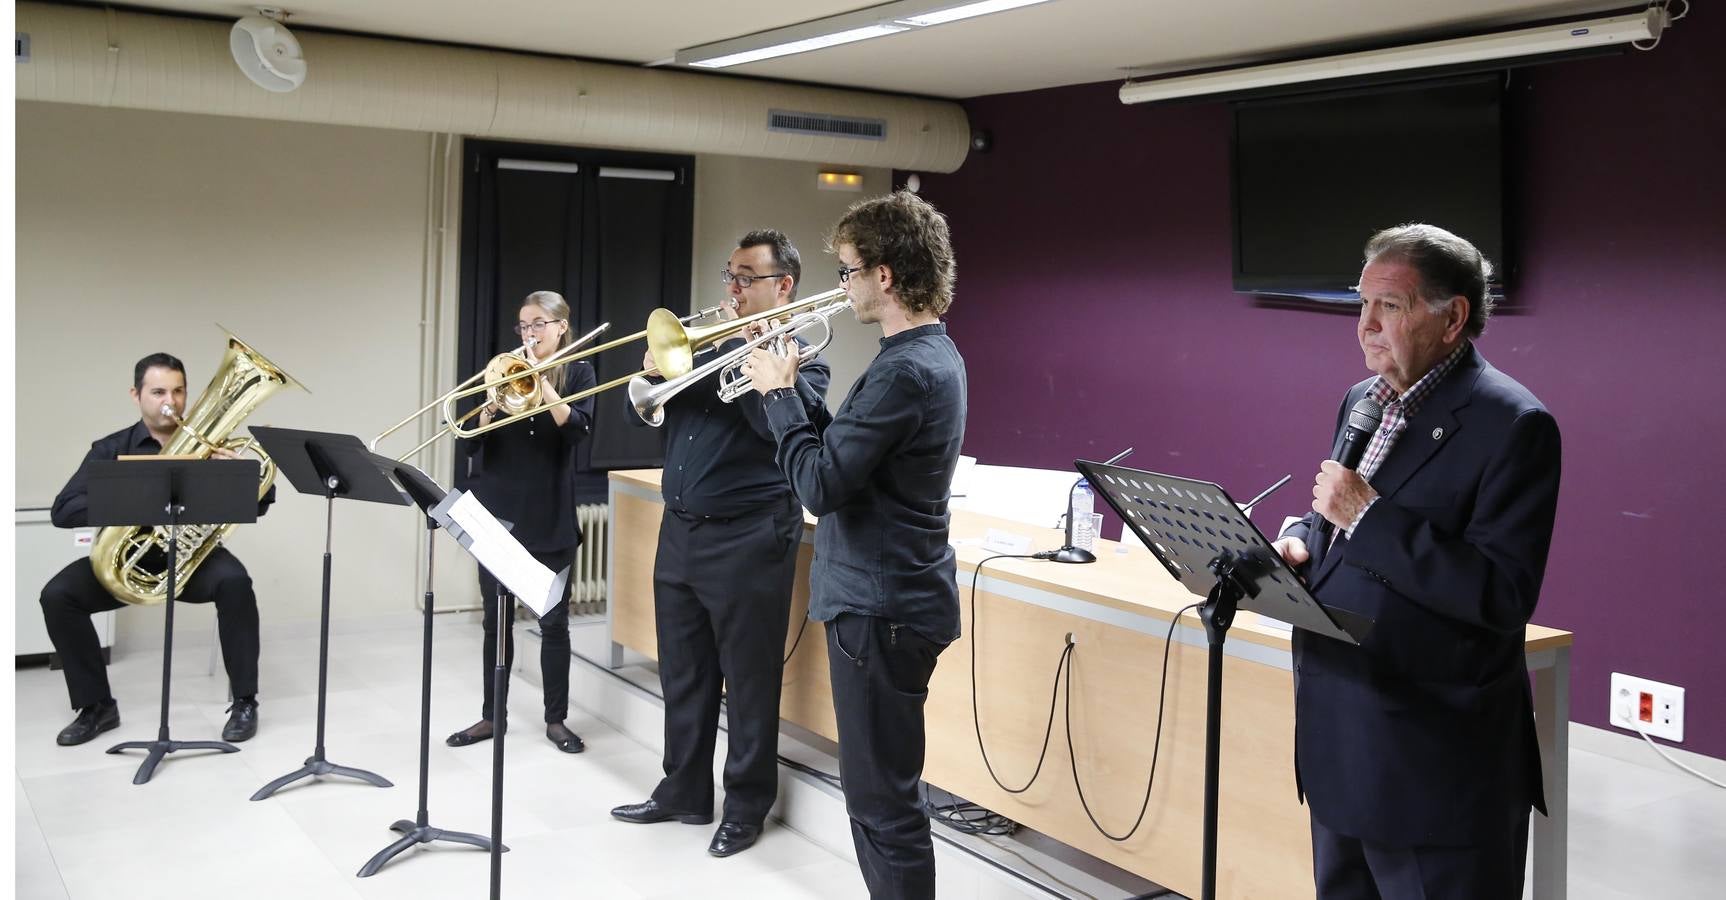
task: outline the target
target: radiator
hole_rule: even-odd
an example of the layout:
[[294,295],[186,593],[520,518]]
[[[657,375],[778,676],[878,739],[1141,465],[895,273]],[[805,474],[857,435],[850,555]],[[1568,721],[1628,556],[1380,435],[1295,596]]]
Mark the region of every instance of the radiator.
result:
[[571,596],[571,613],[577,615],[596,615],[605,613],[607,596],[607,563],[610,539],[609,504],[584,504],[577,507],[578,523],[583,539],[570,573]]

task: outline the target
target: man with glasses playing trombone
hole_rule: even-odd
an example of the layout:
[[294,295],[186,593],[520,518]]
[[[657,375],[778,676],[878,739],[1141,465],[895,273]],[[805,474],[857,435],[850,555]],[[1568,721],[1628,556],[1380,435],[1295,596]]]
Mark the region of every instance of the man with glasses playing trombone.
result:
[[[688,824],[710,824],[714,799],[712,768],[722,684],[727,698],[728,752],[724,768],[725,808],[707,852],[724,858],[754,845],[777,792],[777,744],[784,641],[803,522],[802,509],[774,461],[774,440],[757,394],[748,391],[730,404],[718,399],[719,374],[669,399],[665,406],[666,451],[662,480],[664,507],[654,571],[654,602],[665,715],[664,777],[647,801],[613,808],[614,818],[644,824],[675,819]],[[784,306],[795,298],[801,272],[799,252],[781,232],[761,229],[743,236],[722,273],[731,314],[744,317]],[[796,400],[812,416],[823,410],[831,370],[817,355],[795,377]],[[740,337],[696,353],[695,365],[742,344]],[[643,369],[656,368],[650,351]]]

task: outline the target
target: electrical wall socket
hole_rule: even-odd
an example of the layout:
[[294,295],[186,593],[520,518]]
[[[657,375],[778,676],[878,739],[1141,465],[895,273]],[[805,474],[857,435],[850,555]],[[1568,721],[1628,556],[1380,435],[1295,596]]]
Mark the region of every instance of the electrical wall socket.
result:
[[1610,724],[1616,727],[1644,732],[1650,736],[1677,742],[1683,742],[1684,688],[1642,678],[1616,673],[1611,673],[1611,688]]

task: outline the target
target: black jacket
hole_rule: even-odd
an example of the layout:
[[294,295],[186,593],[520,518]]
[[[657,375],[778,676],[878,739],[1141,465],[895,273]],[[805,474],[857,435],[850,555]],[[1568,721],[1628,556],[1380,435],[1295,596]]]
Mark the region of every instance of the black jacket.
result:
[[[1296,631],[1296,776],[1315,817],[1334,832],[1391,845],[1467,845],[1503,831],[1514,815],[1532,805],[1544,811],[1539,753],[1524,655],[1525,628],[1535,610],[1551,540],[1559,486],[1561,454],[1558,425],[1536,396],[1470,350],[1422,404],[1370,482],[1380,495],[1352,533],[1309,561],[1305,573],[1318,600],[1376,620],[1369,638],[1359,647]],[[1354,386],[1341,405],[1337,428],[1368,387],[1371,380]],[[1284,534],[1305,539],[1317,516],[1311,514]]]

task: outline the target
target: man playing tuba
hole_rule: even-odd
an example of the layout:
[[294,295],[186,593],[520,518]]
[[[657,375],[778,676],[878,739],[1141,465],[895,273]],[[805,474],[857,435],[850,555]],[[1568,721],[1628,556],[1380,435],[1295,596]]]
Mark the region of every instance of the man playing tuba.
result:
[[[102,586],[88,559],[78,559],[64,568],[45,585],[40,600],[48,633],[63,665],[72,707],[79,711],[75,720],[58,734],[57,743],[63,746],[82,744],[119,725],[118,705],[112,695],[91,615],[124,606]],[[234,700],[221,738],[241,743],[257,732],[257,686],[259,647],[259,615],[251,579],[238,559],[224,547],[216,547],[178,590],[178,599],[191,603],[216,603],[220,642]],[[136,362],[131,396],[140,409],[140,421],[94,442],[84,462],[116,459],[123,455],[153,455],[170,442],[186,409],[186,380],[183,362],[167,353],[155,353]],[[50,519],[55,527],[70,528],[88,525],[86,468],[82,464],[54,501]],[[276,499],[273,486],[259,501],[260,517]],[[236,459],[231,450],[217,449],[211,456]]]

